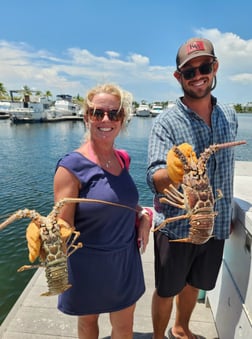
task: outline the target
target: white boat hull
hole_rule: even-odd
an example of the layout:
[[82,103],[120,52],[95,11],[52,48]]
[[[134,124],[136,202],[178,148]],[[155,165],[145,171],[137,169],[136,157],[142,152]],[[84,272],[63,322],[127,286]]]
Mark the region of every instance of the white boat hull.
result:
[[79,105],[72,102],[72,97],[69,95],[58,95],[54,105],[50,107],[51,108],[46,111],[46,121],[55,121],[76,120],[82,120],[83,118],[83,111],[82,113],[81,108]]
[[140,111],[136,111],[136,116],[145,117],[149,117],[150,115],[150,111],[144,110],[138,110]]
[[163,112],[163,110],[162,106],[154,105],[153,106],[150,111],[150,113],[152,117],[156,117],[158,115]]
[[15,124],[22,123],[35,123],[42,122],[45,117],[44,110],[40,107],[38,108],[21,108],[11,109],[9,110],[10,118],[11,122]]
[[150,109],[148,105],[143,105],[143,104],[139,106],[136,110],[136,116],[145,117],[149,117],[150,115]]

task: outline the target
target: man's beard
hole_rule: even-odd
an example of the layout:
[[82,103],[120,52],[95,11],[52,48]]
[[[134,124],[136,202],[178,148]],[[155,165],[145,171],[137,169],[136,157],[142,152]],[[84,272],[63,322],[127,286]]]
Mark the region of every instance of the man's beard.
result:
[[183,88],[184,94],[188,97],[189,97],[193,99],[201,99],[209,95],[209,94],[216,86],[216,78],[215,76],[211,84],[203,91],[199,92],[194,92],[196,91],[186,89],[182,84],[182,90]]

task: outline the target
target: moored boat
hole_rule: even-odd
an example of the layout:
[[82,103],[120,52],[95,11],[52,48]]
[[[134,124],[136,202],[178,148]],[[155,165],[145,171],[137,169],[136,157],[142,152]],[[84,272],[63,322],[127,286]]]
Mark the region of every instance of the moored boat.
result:
[[149,117],[150,115],[150,108],[148,104],[142,104],[144,103],[140,104],[138,108],[136,110],[136,116],[143,117]]
[[[28,123],[37,123],[42,122],[45,118],[45,111],[49,106],[49,100],[45,97],[41,97],[37,95],[33,95],[25,94],[23,90],[10,90],[11,99],[9,111],[10,117],[11,122],[15,124]],[[13,97],[13,93],[21,93],[21,99],[17,101]]]
[[10,117],[9,113],[0,112],[0,120],[9,119]]
[[10,106],[10,102],[8,101],[0,101],[0,120],[4,119],[8,119],[10,116],[9,112]]
[[56,96],[56,100],[54,104],[47,110],[46,111],[46,115],[45,120],[48,122],[64,121],[69,120],[82,120],[83,118],[83,114],[80,105],[77,104],[72,101],[72,96],[67,94],[61,94]]
[[155,117],[159,114],[163,112],[163,108],[162,105],[154,104],[153,104],[150,110],[150,113],[152,117]]

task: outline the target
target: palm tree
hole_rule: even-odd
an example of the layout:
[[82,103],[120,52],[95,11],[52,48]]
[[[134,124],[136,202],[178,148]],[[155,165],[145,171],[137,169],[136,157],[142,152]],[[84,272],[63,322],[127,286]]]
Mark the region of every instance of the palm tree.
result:
[[6,97],[7,95],[8,97],[8,93],[3,84],[4,83],[0,83],[0,99],[5,99]]
[[52,94],[48,89],[45,93],[46,98],[49,99],[47,98],[52,97]]
[[23,88],[24,95],[31,95],[32,94],[32,90],[28,87],[30,86],[24,85]]
[[85,98],[81,97],[78,93],[76,97],[73,97],[73,102],[78,104],[81,105],[83,103],[84,99]]

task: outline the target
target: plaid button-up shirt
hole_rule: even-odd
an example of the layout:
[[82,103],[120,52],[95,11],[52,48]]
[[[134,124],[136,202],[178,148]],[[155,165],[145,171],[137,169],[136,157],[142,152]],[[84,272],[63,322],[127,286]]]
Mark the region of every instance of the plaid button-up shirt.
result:
[[[155,224],[157,227],[165,218],[186,214],[185,210],[174,207],[168,204],[160,203],[159,200],[162,195],[155,190],[153,179],[153,174],[159,169],[166,167],[166,159],[167,153],[174,145],[178,145],[185,142],[191,144],[198,158],[209,145],[227,142],[234,141],[236,137],[238,126],[237,116],[235,111],[231,106],[218,104],[216,98],[212,97],[213,107],[211,118],[211,128],[196,114],[182,103],[181,99],[178,99],[173,107],[157,117],[152,128],[149,140],[148,158],[147,181],[148,184],[154,194]],[[217,189],[221,190],[223,194],[223,198],[216,201],[214,208],[218,213],[215,219],[213,235],[218,239],[225,239],[229,237],[232,208],[233,190],[234,160],[234,148],[230,147],[218,151],[211,156],[207,163],[207,172],[213,191],[215,198],[217,194]],[[189,219],[185,219],[169,223],[161,230],[171,239],[185,238],[188,237]]]

